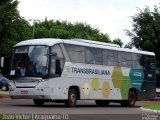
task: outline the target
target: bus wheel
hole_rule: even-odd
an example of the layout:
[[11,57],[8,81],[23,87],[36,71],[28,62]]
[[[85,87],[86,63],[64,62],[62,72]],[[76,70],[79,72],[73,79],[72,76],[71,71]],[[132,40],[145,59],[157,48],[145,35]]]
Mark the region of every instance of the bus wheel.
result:
[[76,90],[71,88],[68,93],[68,100],[64,103],[69,107],[74,107],[76,105],[77,99],[77,94]]
[[129,91],[128,100],[128,106],[134,106],[136,102],[137,98],[137,96],[135,92],[136,91]]
[[134,91],[129,91],[128,98],[129,99],[121,102],[121,106],[128,107],[133,107],[135,105],[137,98],[136,92]]
[[34,104],[37,106],[43,106],[44,102],[44,100],[38,99],[33,99]]
[[107,106],[109,105],[109,101],[105,100],[95,100],[95,101],[97,105],[98,106],[102,106],[100,107]]

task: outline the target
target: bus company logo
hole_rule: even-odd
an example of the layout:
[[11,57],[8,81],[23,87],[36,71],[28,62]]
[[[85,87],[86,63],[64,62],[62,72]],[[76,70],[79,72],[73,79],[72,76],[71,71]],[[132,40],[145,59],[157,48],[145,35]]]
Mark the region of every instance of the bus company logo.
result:
[[137,77],[141,77],[142,75],[143,74],[139,72],[135,72],[134,71],[133,76]]
[[110,75],[110,71],[108,70],[92,69],[88,68],[81,68],[73,67],[71,68],[72,70],[71,69],[72,73],[77,73],[86,74],[90,74],[103,75]]

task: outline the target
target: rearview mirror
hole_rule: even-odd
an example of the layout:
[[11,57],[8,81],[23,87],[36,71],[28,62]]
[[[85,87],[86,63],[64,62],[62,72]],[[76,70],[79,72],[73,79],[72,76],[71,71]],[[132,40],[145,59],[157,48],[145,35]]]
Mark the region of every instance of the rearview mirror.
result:
[[49,54],[49,56],[57,56],[57,53],[55,52],[51,52],[53,53]]

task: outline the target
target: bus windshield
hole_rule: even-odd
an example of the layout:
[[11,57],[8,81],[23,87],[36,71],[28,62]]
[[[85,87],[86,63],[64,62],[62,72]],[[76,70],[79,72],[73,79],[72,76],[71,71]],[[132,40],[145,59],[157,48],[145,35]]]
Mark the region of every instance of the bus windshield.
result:
[[48,75],[48,65],[49,61],[48,59],[49,47],[45,46],[22,46],[20,47],[16,47],[13,51],[12,63],[10,75],[13,77],[44,77]]

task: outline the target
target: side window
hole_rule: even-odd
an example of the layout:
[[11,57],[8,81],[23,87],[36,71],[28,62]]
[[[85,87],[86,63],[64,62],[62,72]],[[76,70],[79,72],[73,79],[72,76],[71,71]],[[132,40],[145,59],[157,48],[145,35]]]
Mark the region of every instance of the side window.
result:
[[57,57],[62,58],[63,58],[63,54],[61,49],[59,45],[56,45],[52,47],[51,52],[52,53],[57,53]]
[[86,48],[86,64],[95,64],[95,60],[94,55],[91,50],[92,49]]
[[65,47],[70,58],[72,62],[79,63],[85,63],[85,48],[82,46],[73,45],[69,44],[64,44]]
[[118,58],[119,66],[124,67],[132,67],[132,54],[127,52],[118,52]]
[[143,68],[148,69],[155,69],[155,60],[154,56],[142,55],[140,59],[140,63]]
[[133,53],[132,55],[133,57],[133,67],[136,68],[142,68],[141,63],[140,65],[140,60],[142,55],[140,54]]
[[56,56],[51,56],[51,69],[50,70],[51,74],[58,74],[60,76],[62,72],[64,65],[65,62],[63,54],[60,46],[58,45],[56,45],[51,48],[51,53],[56,53]]
[[149,58],[150,63],[149,61],[149,67],[152,69],[156,69],[155,57],[153,56],[149,56],[150,60]]
[[105,65],[116,66],[117,64],[117,62],[118,58],[116,57],[118,57],[117,52],[118,51],[107,50],[103,50],[103,64]]
[[86,47],[86,63],[89,64],[93,64],[102,65],[103,62],[102,51],[101,49],[94,48]]

